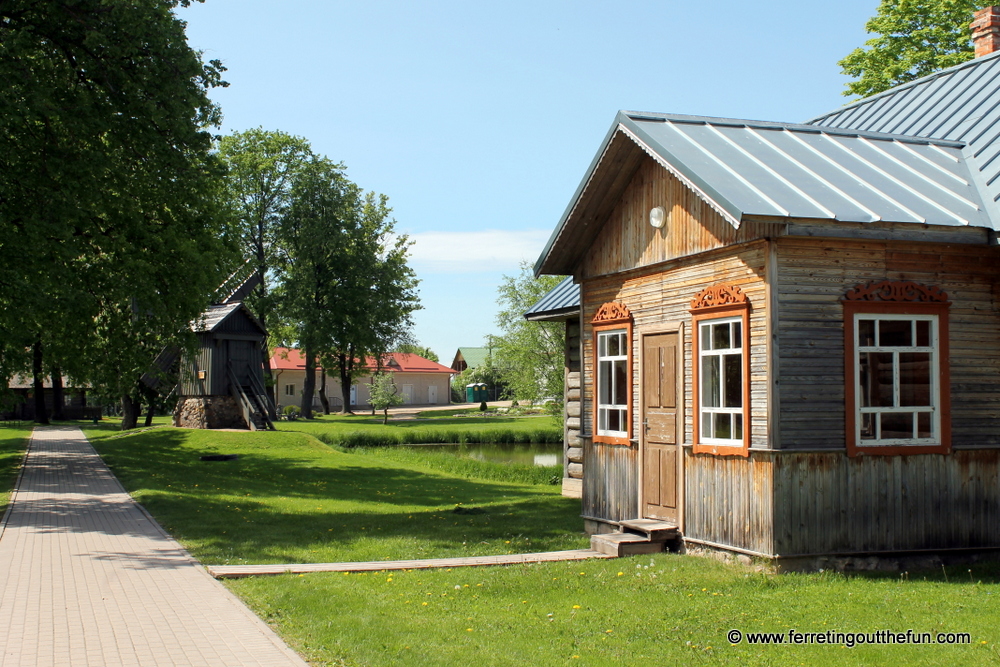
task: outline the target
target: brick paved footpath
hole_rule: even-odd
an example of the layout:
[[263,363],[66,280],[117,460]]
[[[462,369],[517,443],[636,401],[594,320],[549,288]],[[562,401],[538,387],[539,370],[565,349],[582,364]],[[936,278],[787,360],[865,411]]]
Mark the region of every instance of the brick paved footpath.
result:
[[214,579],[136,503],[126,493],[77,427],[35,428],[21,481],[0,540],[0,663],[3,667],[100,665],[302,666],[306,664],[245,606]]

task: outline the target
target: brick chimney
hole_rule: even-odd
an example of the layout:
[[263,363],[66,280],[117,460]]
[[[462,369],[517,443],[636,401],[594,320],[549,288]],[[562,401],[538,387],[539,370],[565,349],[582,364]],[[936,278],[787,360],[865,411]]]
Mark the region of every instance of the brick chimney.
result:
[[989,6],[977,11],[974,15],[974,21],[970,24],[975,52],[975,57],[978,58],[1000,50],[1000,6]]

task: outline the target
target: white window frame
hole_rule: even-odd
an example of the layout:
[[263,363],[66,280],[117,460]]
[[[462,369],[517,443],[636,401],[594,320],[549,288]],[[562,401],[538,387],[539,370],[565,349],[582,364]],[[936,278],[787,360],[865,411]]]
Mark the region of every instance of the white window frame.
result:
[[[940,329],[940,317],[936,314],[908,314],[855,312],[853,322],[855,345],[853,355],[855,390],[855,441],[859,447],[887,447],[913,445],[918,446],[939,445],[942,441],[941,406]],[[893,406],[862,407],[863,390],[861,384],[861,353],[893,353]],[[929,377],[931,406],[900,406],[900,372],[899,357],[900,353],[930,353],[930,364]],[[917,430],[917,413],[931,413],[931,438],[880,438],[880,418],[875,418],[876,438],[862,439],[863,415],[872,414],[912,413],[914,417],[913,432]],[[876,343],[878,343],[878,321],[911,321],[911,346],[861,346],[860,341],[860,324],[862,320],[876,320]],[[916,346],[915,321],[930,321],[929,346]]]
[[[596,380],[595,385],[596,390],[594,399],[597,404],[595,431],[597,435],[610,438],[623,439],[627,440],[629,436],[629,421],[631,417],[629,407],[629,399],[630,395],[629,386],[631,382],[630,353],[631,342],[628,328],[602,329],[596,332],[595,369]],[[606,379],[601,371],[602,362],[610,362],[613,369],[615,362],[624,362],[626,371],[626,386],[625,395],[620,397],[614,395],[615,384],[613,378],[608,379],[610,392],[613,400],[621,402],[601,403],[602,383]],[[625,344],[620,344],[619,355],[601,355],[601,349],[607,350],[607,340],[612,336],[620,336]],[[620,417],[621,430],[614,430],[600,427],[607,422],[607,416],[611,410],[619,411],[624,414]]]
[[[699,438],[700,442],[707,445],[720,445],[730,447],[739,447],[743,445],[748,424],[746,418],[744,387],[748,379],[744,377],[746,370],[744,342],[746,323],[741,315],[711,319],[698,320],[695,334],[698,338],[698,385],[697,390],[698,402]],[[736,407],[711,407],[704,405],[704,388],[705,382],[704,359],[708,357],[724,357],[727,356],[739,356],[738,367],[741,375],[739,385],[740,405]],[[704,415],[717,413],[730,414],[730,424],[735,423],[737,414],[740,421],[740,432],[739,437],[719,438],[706,435]],[[730,323],[730,348],[705,349],[703,334],[704,328]],[[724,402],[724,396],[726,364],[720,361],[719,388],[720,403]],[[740,332],[734,337],[731,326],[734,322],[740,325]],[[732,347],[735,342],[739,347]]]
[[285,384],[285,396],[289,396],[294,397],[295,395],[295,390],[296,384]]

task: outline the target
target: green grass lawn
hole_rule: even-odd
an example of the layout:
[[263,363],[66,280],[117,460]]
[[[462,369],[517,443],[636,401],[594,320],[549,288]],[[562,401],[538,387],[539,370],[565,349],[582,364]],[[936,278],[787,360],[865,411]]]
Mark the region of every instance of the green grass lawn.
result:
[[537,442],[562,442],[562,429],[556,420],[548,416],[522,417],[467,417],[450,415],[413,419],[391,419],[388,425],[382,425],[382,417],[366,413],[354,415],[319,415],[313,420],[280,421],[275,424],[278,430],[308,433],[329,444],[348,447],[414,443]]
[[[416,461],[390,460],[376,456],[336,451],[306,434],[294,432],[217,432],[160,427],[140,433],[119,433],[107,424],[83,427],[99,452],[133,496],[202,561],[209,564],[359,561],[495,554],[579,548],[587,544],[579,517],[579,502],[561,497],[557,486],[457,477]],[[238,453],[237,461],[203,462],[200,454]],[[474,514],[455,513],[456,505],[482,510]]]
[[[698,557],[662,554],[624,559],[500,567],[348,574],[336,573],[248,578],[227,584],[308,659],[319,665],[688,665],[778,666],[793,665],[996,665],[1000,660],[996,620],[1000,604],[995,568],[982,583],[970,581],[965,569],[952,571],[949,584],[936,573],[927,578],[870,577],[823,574],[777,576],[751,572]],[[970,632],[973,644],[961,646],[856,646],[828,645],[772,646],[731,645],[726,636],[731,628],[747,632],[908,630]]]
[[0,517],[3,517],[12,490],[17,478],[32,429],[32,424],[26,423],[19,426],[0,426]]
[[[692,556],[662,554],[623,559],[497,567],[265,577],[228,581],[227,585],[314,665],[613,665],[617,664],[796,665],[1000,665],[996,619],[1000,616],[1000,568],[993,564],[926,572],[842,576],[834,573],[771,575]],[[228,433],[159,428],[136,434],[116,434],[109,425],[84,428],[127,488],[176,536],[206,563],[349,561],[489,554],[582,547],[578,501],[561,498],[556,487],[462,477],[433,469],[433,461],[391,459],[392,447],[370,453],[337,451],[300,432]],[[972,644],[953,646],[778,646],[730,645],[726,633],[733,628],[745,632],[873,632],[878,630],[971,633]],[[240,460],[229,462],[200,462],[202,453],[240,453]],[[455,514],[454,506],[483,508],[484,514]]]

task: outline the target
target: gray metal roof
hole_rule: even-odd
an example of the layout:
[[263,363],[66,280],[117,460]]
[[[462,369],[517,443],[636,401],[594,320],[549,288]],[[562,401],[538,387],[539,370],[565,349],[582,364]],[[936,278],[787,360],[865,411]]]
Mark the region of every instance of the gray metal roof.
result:
[[580,285],[573,283],[573,276],[568,276],[557,285],[525,312],[524,317],[530,321],[546,321],[563,320],[579,313],[580,307]]
[[819,128],[815,126],[660,114],[627,114],[619,118],[620,126],[634,135],[655,158],[687,178],[738,225],[747,216],[826,219],[853,222],[894,222],[957,226],[968,225],[992,227],[964,160],[960,143],[865,131]]
[[813,119],[808,123],[823,127],[878,131],[958,141],[966,145],[963,154],[992,214],[998,220],[996,203],[1000,198],[1000,52],[972,60],[859,101]]
[[854,223],[889,222],[998,229],[985,206],[968,166],[962,142],[849,129],[828,128],[811,125],[652,113],[620,112],[535,267],[536,273],[564,274],[573,271],[575,258],[591,244],[641,160],[648,155],[677,177],[737,228],[748,216],[791,223],[798,219],[822,219]]
[[218,326],[232,313],[243,306],[239,301],[230,303],[210,306],[204,311],[199,319],[192,323],[192,330],[199,333],[212,331]]

